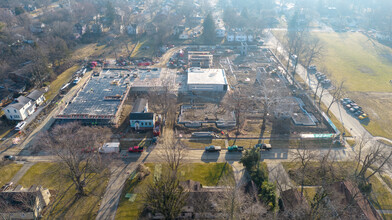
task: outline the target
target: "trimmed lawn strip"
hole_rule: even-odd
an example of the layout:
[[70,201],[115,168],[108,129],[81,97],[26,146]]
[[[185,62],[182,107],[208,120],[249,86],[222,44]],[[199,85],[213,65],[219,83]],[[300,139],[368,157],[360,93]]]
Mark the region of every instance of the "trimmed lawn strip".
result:
[[224,147],[225,149],[225,143],[224,139],[214,139],[210,138],[212,139],[206,139],[184,140],[186,139],[181,140],[182,143],[189,148],[194,149],[203,149],[207,146],[212,145],[221,146],[223,150]]
[[[125,184],[120,200],[115,219],[139,219],[140,214],[143,209],[143,201],[144,199],[143,194],[148,184],[152,182],[155,173],[154,172],[156,164],[146,163],[145,166],[148,167],[151,172],[146,178],[141,181],[139,181],[137,177],[128,179]],[[219,185],[220,179],[227,177],[234,179],[232,167],[226,163],[192,163],[188,164],[184,164],[180,169],[181,178],[184,180],[192,179],[190,180],[198,181],[205,186],[214,186]],[[124,196],[129,193],[136,194],[136,198],[133,202]]]
[[79,65],[75,65],[73,66],[57,76],[56,80],[50,83],[50,87],[48,91],[44,96],[45,96],[46,100],[50,101],[51,100],[57,95],[62,86],[68,82],[72,77],[73,73],[77,71],[78,70],[80,66]]
[[33,185],[42,186],[51,190],[52,195],[51,199],[51,203],[44,213],[43,212],[44,217],[54,219],[68,218],[77,219],[94,219],[98,211],[101,198],[105,191],[108,180],[108,177],[98,176],[93,178],[105,178],[104,182],[95,181],[91,182],[88,187],[86,187],[87,196],[82,197],[77,200],[73,199],[76,192],[75,188],[70,180],[66,179],[62,172],[64,170],[59,163],[37,163],[31,167],[18,183],[24,187],[29,187]]
[[8,164],[1,167],[0,168],[0,187],[4,185],[9,182],[18,171],[22,168],[23,164],[11,163]]

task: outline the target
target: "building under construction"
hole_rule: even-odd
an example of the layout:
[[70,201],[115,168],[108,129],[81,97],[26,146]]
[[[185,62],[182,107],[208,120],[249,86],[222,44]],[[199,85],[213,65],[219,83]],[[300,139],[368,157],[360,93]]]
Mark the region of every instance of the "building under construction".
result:
[[130,70],[118,69],[104,69],[98,74],[94,74],[84,86],[55,118],[61,121],[80,121],[84,124],[95,125],[113,125],[117,126],[118,124],[124,102],[128,96],[130,89],[130,79],[132,76]]
[[206,51],[189,51],[188,54],[188,63],[190,67],[196,67],[207,68],[211,68],[213,64],[213,56],[210,52]]

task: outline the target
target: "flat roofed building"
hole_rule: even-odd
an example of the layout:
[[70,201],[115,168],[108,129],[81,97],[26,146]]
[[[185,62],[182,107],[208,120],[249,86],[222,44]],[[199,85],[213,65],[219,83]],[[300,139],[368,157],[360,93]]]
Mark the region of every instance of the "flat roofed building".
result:
[[188,71],[188,75],[187,83],[189,92],[190,91],[205,91],[224,92],[228,90],[228,83],[225,72],[223,69],[209,69],[193,68],[189,68]]
[[204,51],[189,51],[188,54],[188,62],[190,67],[195,67],[208,68],[212,67],[213,63],[213,56],[210,52]]
[[131,73],[129,70],[117,69],[104,69],[101,73],[91,77],[89,80],[77,94],[67,105],[65,109],[60,112],[55,119],[72,121],[77,120],[85,124],[112,124],[117,125],[123,104],[127,97],[130,89],[130,78]]

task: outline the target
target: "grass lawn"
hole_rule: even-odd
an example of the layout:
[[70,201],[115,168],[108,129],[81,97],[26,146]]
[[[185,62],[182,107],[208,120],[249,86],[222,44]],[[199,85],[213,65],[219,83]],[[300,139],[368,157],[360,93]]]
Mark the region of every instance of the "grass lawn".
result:
[[376,176],[373,176],[370,178],[370,182],[372,185],[371,201],[375,207],[376,209],[391,210],[392,208],[392,195]]
[[[158,164],[150,164],[144,164],[151,170],[151,174],[143,180],[139,182],[136,178],[128,179],[124,187],[120,200],[116,215],[116,219],[139,219],[139,216],[143,208],[143,193],[147,184],[153,180],[154,172],[156,166],[161,166]],[[228,164],[222,163],[207,163],[209,164],[201,163],[193,163],[189,164],[184,164],[181,168],[180,172],[184,180],[190,179],[201,182],[204,186],[213,186],[218,185],[221,178],[226,176],[234,178],[233,173],[232,167]],[[137,194],[134,201],[130,201],[124,196],[128,193]]]
[[[319,69],[326,70],[330,78],[336,81],[345,81],[346,95],[356,101],[369,115],[370,120],[365,120],[360,123],[375,136],[381,136],[392,139],[392,127],[388,125],[392,124],[392,111],[391,113],[392,103],[390,101],[392,97],[392,85],[390,82],[392,74],[392,49],[372,40],[360,33],[354,33],[350,32],[344,33],[318,33],[312,35],[320,39],[326,49],[321,60],[315,62]],[[284,31],[274,31],[275,36],[281,40],[284,38]]]
[[46,100],[51,100],[56,96],[63,85],[69,81],[72,77],[73,73],[77,71],[79,67],[79,65],[75,65],[73,66],[57,76],[56,80],[50,83],[50,87],[49,90],[45,95]]
[[132,58],[144,58],[142,57],[152,58],[156,52],[156,49],[153,42],[149,39],[142,39],[136,46],[132,54],[131,55]]
[[212,139],[212,138],[210,139],[194,140],[181,140],[182,143],[189,148],[194,149],[203,149],[207,146],[212,145],[220,146],[223,148],[225,148],[225,141],[222,139]]
[[[312,201],[313,201],[313,199],[317,192],[318,188],[319,187],[305,187],[304,190],[304,195],[310,205]],[[299,193],[301,190],[299,187],[298,189]]]
[[108,178],[100,176],[100,177],[104,178],[103,182],[95,181],[89,184],[86,189],[88,196],[83,197],[75,201],[74,198],[76,191],[71,181],[67,179],[61,174],[61,170],[64,170],[59,163],[37,163],[28,170],[26,174],[22,177],[18,183],[19,184],[25,187],[29,187],[32,185],[40,185],[51,190],[52,196],[51,200],[55,198],[57,199],[48,207],[43,216],[52,219],[94,219],[99,208],[99,204],[107,185]]
[[[375,205],[376,209],[383,209],[388,210],[392,209],[392,195],[376,176],[372,176],[369,181],[372,185],[372,192],[370,196],[371,202]],[[351,162],[339,162],[334,164],[334,170],[335,176],[332,176],[330,171],[327,174],[327,182],[331,183],[343,180],[352,173],[355,169],[355,164]],[[318,172],[318,168],[316,164],[317,163],[311,164],[311,165],[309,170],[305,176],[305,185],[310,186],[321,185],[321,179]],[[293,162],[282,162],[283,166],[288,173],[291,179],[296,183],[300,183],[301,179],[300,175],[297,173],[302,171],[298,170],[299,166],[300,168],[299,163]]]
[[12,178],[20,169],[23,165],[24,164],[10,163],[0,167],[0,187],[9,182]]

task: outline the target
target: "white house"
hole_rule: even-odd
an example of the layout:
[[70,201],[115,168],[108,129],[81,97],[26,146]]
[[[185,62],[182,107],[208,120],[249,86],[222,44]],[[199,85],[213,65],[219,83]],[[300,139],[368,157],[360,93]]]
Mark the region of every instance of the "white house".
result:
[[226,29],[223,27],[219,27],[221,28],[217,28],[216,31],[216,36],[217,38],[221,38],[225,37],[226,33]]
[[34,90],[34,91],[30,93],[27,97],[27,98],[31,99],[34,103],[34,104],[38,106],[42,104],[45,101],[44,92],[43,92],[39,90]]
[[22,96],[21,96],[14,100],[14,102],[10,104],[3,109],[3,111],[8,119],[11,120],[24,120],[35,111],[36,106],[34,102],[30,99],[26,97]]
[[248,42],[253,42],[254,38],[252,34],[248,34],[247,37]]
[[155,124],[155,113],[148,112],[148,102],[146,99],[142,98],[138,98],[135,102],[131,113],[130,114],[130,126],[136,130],[142,130],[153,129]]
[[235,39],[235,34],[231,32],[228,33],[226,38],[228,42],[233,42]]
[[29,115],[33,114],[37,106],[41,105],[45,100],[44,93],[44,92],[37,90],[32,91],[27,97],[23,96],[21,96],[14,100],[14,102],[5,107],[3,110],[6,116],[9,120],[25,120]]
[[237,33],[235,37],[235,41],[239,42],[243,42],[247,41],[247,35],[245,33],[241,32]]

